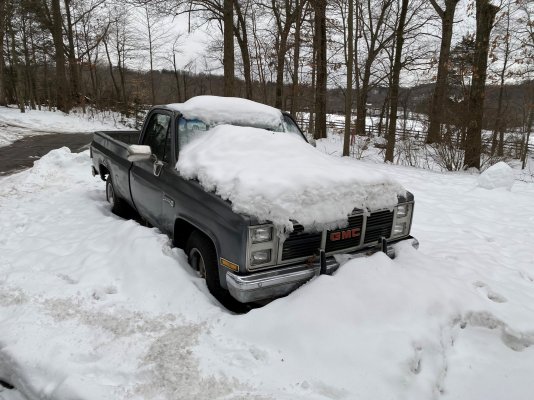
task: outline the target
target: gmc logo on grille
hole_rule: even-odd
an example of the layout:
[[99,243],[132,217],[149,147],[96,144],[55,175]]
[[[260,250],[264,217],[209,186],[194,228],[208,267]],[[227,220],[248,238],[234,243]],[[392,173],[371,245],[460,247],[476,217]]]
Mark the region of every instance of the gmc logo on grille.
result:
[[350,229],[341,231],[331,232],[330,235],[330,241],[334,242],[335,241],[343,240],[353,238],[359,237],[360,235],[360,228],[352,228],[354,229]]

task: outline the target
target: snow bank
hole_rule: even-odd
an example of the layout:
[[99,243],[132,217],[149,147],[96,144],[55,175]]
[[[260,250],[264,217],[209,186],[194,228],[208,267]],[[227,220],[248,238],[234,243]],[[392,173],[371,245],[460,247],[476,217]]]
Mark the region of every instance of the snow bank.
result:
[[266,105],[242,98],[210,96],[196,96],[180,104],[171,104],[168,106],[181,112],[186,119],[199,119],[210,125],[227,123],[237,125],[261,127],[276,130],[280,129],[282,121],[282,115],[280,110]]
[[[158,231],[112,215],[105,201],[104,183],[91,175],[88,152],[74,154],[64,147],[42,158],[34,168],[0,180],[0,378],[14,385],[26,398],[62,400],[227,399],[327,400],[336,399],[440,399],[531,400],[534,357],[534,251],[531,245],[534,241],[534,185],[516,181],[513,191],[472,190],[477,177],[467,174],[446,174],[381,164],[370,167],[404,182],[417,198],[412,232],[422,243],[418,252],[407,243],[398,247],[398,257],[393,261],[381,254],[349,261],[333,276],[320,276],[290,295],[244,315],[234,315],[223,309],[209,294],[204,283],[187,264],[185,254]],[[0,398],[20,398],[12,391],[0,389]]]
[[488,169],[481,173],[478,179],[478,186],[486,189],[505,188],[510,191],[514,182],[514,172],[512,168],[506,163],[501,161],[490,167]]
[[[56,112],[26,109],[26,113],[21,113],[18,108],[0,107],[0,146],[6,146],[26,136],[38,135],[54,133],[79,133],[92,132],[98,130],[106,130],[129,129],[118,121],[118,115],[114,114],[109,114],[104,117],[99,114],[85,114],[72,112],[69,115],[59,111]],[[104,123],[100,118],[105,119]]]
[[321,229],[342,226],[354,208],[375,210],[394,207],[397,203],[397,196],[406,193],[396,181],[380,173],[371,170],[353,159],[334,157],[321,153],[301,139],[286,133],[275,133],[261,129],[223,125],[216,127],[192,142],[181,151],[177,167],[181,175],[188,179],[197,178],[206,190],[215,192],[224,199],[229,199],[235,212],[251,215],[263,221],[269,220],[278,226],[292,230],[292,219],[309,228]]

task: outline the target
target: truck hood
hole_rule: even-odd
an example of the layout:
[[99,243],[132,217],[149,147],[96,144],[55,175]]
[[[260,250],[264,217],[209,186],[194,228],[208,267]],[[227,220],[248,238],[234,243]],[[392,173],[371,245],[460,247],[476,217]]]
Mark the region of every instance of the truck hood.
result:
[[205,190],[214,192],[222,198],[230,201],[234,212],[250,215],[261,221],[271,221],[280,230],[293,231],[293,219],[309,230],[334,229],[345,225],[349,214],[356,208],[373,210],[394,208],[398,201],[398,197],[404,197],[408,194],[398,182],[371,169],[362,162],[346,157],[330,156],[319,151],[297,136],[254,128],[220,125],[200,135],[181,150],[176,168],[183,178],[197,179]]

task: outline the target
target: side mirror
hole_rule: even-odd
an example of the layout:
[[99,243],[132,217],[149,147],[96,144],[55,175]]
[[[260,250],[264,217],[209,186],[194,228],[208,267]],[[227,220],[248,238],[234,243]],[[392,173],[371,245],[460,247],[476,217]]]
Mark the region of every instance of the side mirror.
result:
[[152,156],[152,152],[150,146],[142,145],[131,145],[127,147],[128,154],[127,159],[131,162],[147,160],[151,158]]
[[316,140],[312,137],[314,136],[309,135],[311,136],[307,136],[309,144],[310,144],[314,147],[316,147]]

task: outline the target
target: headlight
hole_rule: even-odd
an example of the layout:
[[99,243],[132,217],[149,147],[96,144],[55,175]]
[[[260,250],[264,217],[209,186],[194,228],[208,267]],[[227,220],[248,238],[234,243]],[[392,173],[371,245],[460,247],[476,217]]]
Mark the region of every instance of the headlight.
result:
[[273,227],[271,226],[260,226],[262,227],[252,228],[251,231],[251,239],[252,243],[258,243],[267,242],[272,240]]
[[261,250],[255,251],[251,253],[251,265],[255,265],[269,263],[271,260],[271,250],[269,249],[264,249],[266,250]]
[[397,215],[396,213],[397,218],[402,218],[407,216],[409,211],[409,205],[407,204],[402,204],[397,206]]
[[397,222],[394,227],[393,230],[393,236],[401,236],[407,233],[408,231],[408,223],[406,222]]
[[395,219],[392,233],[392,237],[400,237],[409,234],[410,229],[412,208],[413,204],[411,203],[405,203],[397,205],[396,210]]

